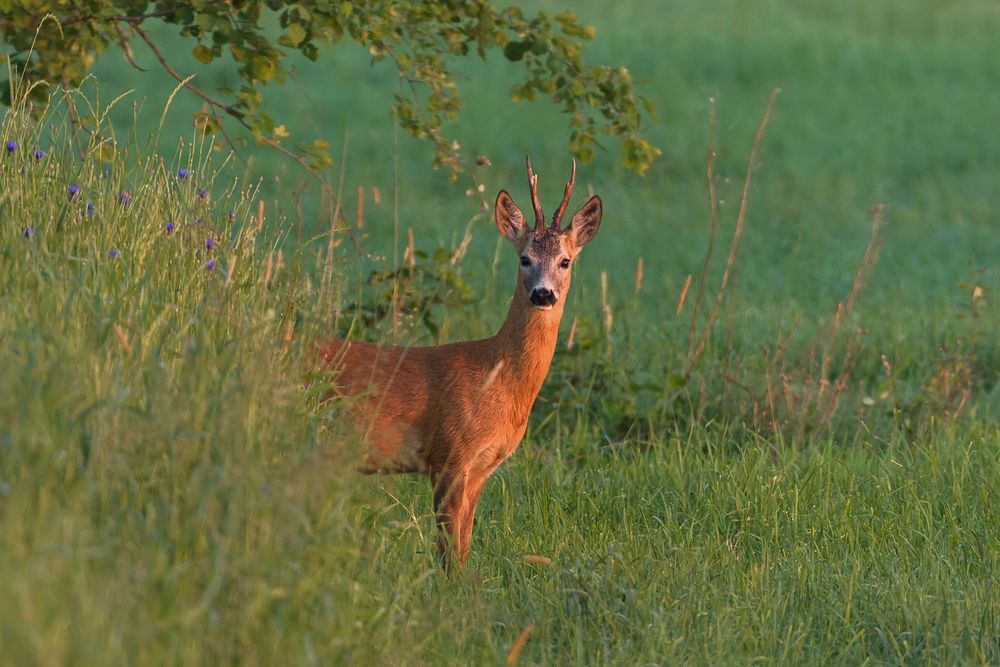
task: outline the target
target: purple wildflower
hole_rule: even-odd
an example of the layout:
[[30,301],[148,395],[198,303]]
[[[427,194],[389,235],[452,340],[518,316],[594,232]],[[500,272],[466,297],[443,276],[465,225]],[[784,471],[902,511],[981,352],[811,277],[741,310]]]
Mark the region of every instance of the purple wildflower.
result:
[[189,169],[180,168],[177,173],[179,180],[186,180],[191,173]]
[[8,154],[12,154],[16,150],[17,146],[16,141],[12,140],[8,140],[6,143],[6,149]]
[[199,188],[198,193],[199,198],[204,199],[206,198],[208,193],[206,189],[204,188]]
[[228,218],[231,222],[235,217],[235,211],[231,209],[228,212]]
[[66,189],[69,195],[69,198],[72,199],[77,195],[79,189],[77,185],[71,183]]
[[36,160],[40,160],[44,158],[46,154],[43,150],[39,149],[38,149],[34,152],[34,156]]
[[119,251],[116,249],[111,249],[108,253],[108,257],[112,259],[117,259],[120,255]]
[[81,213],[82,218],[90,217],[94,217],[94,208],[92,202],[88,201],[85,209]]
[[214,248],[215,243],[213,238],[212,237],[208,237],[205,242],[205,248],[210,251]]
[[200,226],[203,225],[203,220],[200,218],[199,218],[195,220],[193,224],[196,226]]
[[205,265],[205,270],[210,271],[214,270],[216,263],[215,259],[213,258],[208,261]]
[[165,226],[166,233],[169,235],[172,234],[175,228],[175,224],[172,222],[168,222]]
[[22,231],[23,235],[26,239],[30,239],[33,233],[33,228],[30,226],[25,226]]
[[131,195],[128,191],[124,191],[120,193],[118,200],[122,206],[127,206],[131,203],[132,199]]

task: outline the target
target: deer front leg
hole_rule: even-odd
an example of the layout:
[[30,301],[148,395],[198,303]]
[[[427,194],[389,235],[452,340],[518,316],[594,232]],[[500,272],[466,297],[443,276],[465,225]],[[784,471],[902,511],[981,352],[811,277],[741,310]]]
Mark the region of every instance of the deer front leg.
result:
[[439,531],[438,542],[444,569],[450,570],[456,559],[458,566],[465,562],[470,549],[472,530],[476,508],[486,477],[469,470],[447,468],[434,481],[434,503]]

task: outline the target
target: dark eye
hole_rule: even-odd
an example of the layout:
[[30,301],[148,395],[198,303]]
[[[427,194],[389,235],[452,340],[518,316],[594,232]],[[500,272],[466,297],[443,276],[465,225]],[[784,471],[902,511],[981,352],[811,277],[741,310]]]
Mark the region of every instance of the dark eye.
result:
[[570,265],[571,261],[567,258],[563,258],[560,262],[560,267],[563,269],[568,269]]
[[529,267],[531,263],[529,258],[526,256],[521,256],[520,259],[520,265],[523,267]]

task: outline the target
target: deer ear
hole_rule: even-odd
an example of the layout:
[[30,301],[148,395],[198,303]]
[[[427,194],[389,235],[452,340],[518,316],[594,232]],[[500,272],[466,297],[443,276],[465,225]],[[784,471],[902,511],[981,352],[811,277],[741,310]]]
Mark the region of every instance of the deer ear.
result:
[[582,247],[591,241],[597,233],[600,225],[602,214],[602,204],[599,196],[592,196],[574,215],[567,232],[577,247]]
[[502,235],[510,241],[515,243],[522,237],[526,230],[524,215],[506,191],[502,189],[498,195],[495,206],[495,217],[497,226]]

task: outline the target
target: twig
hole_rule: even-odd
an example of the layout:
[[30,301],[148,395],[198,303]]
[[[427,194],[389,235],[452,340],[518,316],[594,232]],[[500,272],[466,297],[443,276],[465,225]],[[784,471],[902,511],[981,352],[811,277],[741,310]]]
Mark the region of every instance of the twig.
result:
[[270,138],[263,136],[259,138],[260,143],[267,145],[275,149],[281,153],[297,162],[314,178],[322,185],[326,186],[327,183],[316,170],[309,166],[305,158],[282,146]]
[[874,265],[878,260],[881,250],[881,241],[879,237],[881,222],[881,213],[887,205],[880,203],[874,205],[871,210],[872,214],[872,228],[869,241],[854,279],[850,293],[844,305],[845,314],[849,314],[852,306],[864,285]]
[[717,116],[716,96],[711,96],[710,101],[707,155],[706,160],[706,167],[710,208],[710,233],[695,300],[692,306],[692,315],[689,330],[689,340],[688,357],[691,357],[695,343],[696,324],[704,292],[710,262],[713,252],[717,229],[717,200],[715,182],[714,164],[716,156],[714,144],[714,132]]
[[781,89],[773,88],[764,115],[757,130],[752,146],[748,162],[740,206],[734,231],[729,254],[715,302],[708,316],[701,335],[695,348],[689,356],[688,365],[685,376],[689,375],[706,344],[713,324],[717,317],[732,270],[745,224],[751,181],[760,144],[766,131],[770,118],[774,102]]
[[[164,69],[183,86],[195,94],[208,104],[214,117],[220,118],[214,110],[217,109],[236,119],[243,127],[253,132],[253,128],[245,120],[241,112],[231,105],[224,104],[190,83],[191,77],[183,77],[168,63],[160,50],[139,25],[142,20],[174,13],[176,10],[171,9],[138,16],[118,16],[112,17],[127,59],[136,68],[142,70],[130,55],[127,43],[116,22],[125,22],[144,41]],[[309,165],[304,157],[282,146],[270,138],[261,136],[258,140],[297,162],[302,167],[327,190],[331,190],[330,185]],[[234,143],[219,123],[219,129],[236,155],[242,158]]]
[[[189,82],[193,76],[183,77],[166,62],[162,54],[153,42],[139,26],[137,21],[129,21],[123,17],[119,19],[128,22],[132,30],[140,36],[166,71],[178,81],[180,85],[190,90],[200,97],[209,105],[209,109],[219,108],[238,120],[246,129],[253,130],[235,109],[212,98]],[[233,152],[245,163],[246,161],[240,153],[233,141],[225,131],[220,121],[218,126]],[[209,112],[216,118],[220,117],[214,110]]]
[[[176,13],[178,8],[175,7],[159,10],[145,14],[128,16],[122,15],[111,16],[109,20],[130,23],[137,23],[149,18],[158,18]],[[60,25],[64,27],[75,25],[81,23],[89,23],[98,20],[93,14],[87,14],[60,22]]]
[[[809,355],[811,365],[815,363],[816,352],[825,336],[828,345],[832,347],[837,336],[842,319],[847,315],[860,293],[881,253],[882,244],[879,234],[881,226],[881,212],[885,209],[885,204],[876,204],[871,208],[872,218],[872,231],[867,245],[856,271],[851,290],[845,300],[837,304],[837,309],[833,319],[827,322],[823,329],[817,333],[810,344]],[[821,361],[821,377],[825,377],[829,362],[826,357],[828,350]]]
[[220,102],[211,97],[190,83],[188,79],[183,77],[169,65],[158,48],[139,26],[137,21],[128,21],[130,27],[147,45],[160,63],[168,73],[184,86],[201,98],[212,107],[220,109],[224,111],[229,115],[235,118],[248,129],[252,129],[241,116],[240,114],[231,107]]
[[134,59],[131,47],[128,42],[117,20],[113,25],[117,35],[121,48],[126,59],[135,69],[145,72],[147,70],[138,65]]

